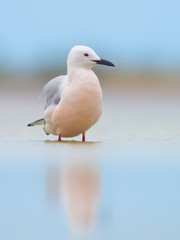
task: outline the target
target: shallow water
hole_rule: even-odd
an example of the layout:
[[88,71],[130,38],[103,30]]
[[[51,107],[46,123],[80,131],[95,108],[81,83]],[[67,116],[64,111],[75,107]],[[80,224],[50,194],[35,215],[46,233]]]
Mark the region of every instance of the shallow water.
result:
[[46,136],[40,127],[27,128],[25,124],[41,116],[42,103],[34,100],[31,93],[25,95],[21,93],[15,98],[4,93],[2,116],[2,126],[0,137],[0,239],[24,239],[28,240],[35,239],[136,239],[180,239],[179,225],[180,221],[180,193],[179,189],[180,181],[180,110],[177,96],[162,96],[154,98],[150,96],[135,96],[130,98],[104,92],[104,112],[100,122],[87,132],[87,143],[80,142],[80,137],[60,142],[53,136]]

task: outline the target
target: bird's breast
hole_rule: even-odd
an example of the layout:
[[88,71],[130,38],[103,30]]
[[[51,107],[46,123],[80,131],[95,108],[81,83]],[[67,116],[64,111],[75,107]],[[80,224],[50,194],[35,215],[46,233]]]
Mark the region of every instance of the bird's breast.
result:
[[98,80],[92,79],[95,81],[86,81],[77,83],[73,83],[69,85],[63,94],[63,96],[60,102],[56,107],[53,115],[52,122],[55,127],[59,133],[56,134],[60,134],[65,137],[70,137],[78,135],[84,132],[88,129],[94,124],[96,123],[101,115],[102,109],[102,93],[100,85]]

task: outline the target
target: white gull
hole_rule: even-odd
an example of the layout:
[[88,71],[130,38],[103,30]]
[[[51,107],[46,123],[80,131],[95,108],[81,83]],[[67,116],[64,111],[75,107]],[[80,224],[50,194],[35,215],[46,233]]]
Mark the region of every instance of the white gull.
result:
[[82,134],[82,141],[85,141],[85,132],[93,125],[97,122],[101,115],[102,111],[102,91],[97,77],[91,68],[97,64],[100,64],[110,66],[115,66],[110,62],[100,58],[91,48],[84,46],[74,46],[71,50],[68,56],[67,65],[67,75],[62,75],[55,78],[49,81],[44,87],[42,92],[42,96],[46,96],[46,102],[45,107],[44,118],[38,120],[32,123],[28,124],[28,126],[43,125],[45,126],[43,128],[46,134],[59,135],[58,140],[61,141],[61,137],[66,137],[64,138],[73,137]]

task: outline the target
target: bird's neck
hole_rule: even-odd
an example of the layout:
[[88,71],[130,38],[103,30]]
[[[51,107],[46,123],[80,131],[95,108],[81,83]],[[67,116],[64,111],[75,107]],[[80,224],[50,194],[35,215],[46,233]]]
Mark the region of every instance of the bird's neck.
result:
[[74,67],[70,66],[72,67],[68,67],[67,73],[68,75],[68,79],[70,83],[72,80],[73,80],[75,75],[77,75],[80,71],[82,74],[82,72],[86,74],[89,74],[93,71],[91,69],[83,67],[76,67],[72,66]]

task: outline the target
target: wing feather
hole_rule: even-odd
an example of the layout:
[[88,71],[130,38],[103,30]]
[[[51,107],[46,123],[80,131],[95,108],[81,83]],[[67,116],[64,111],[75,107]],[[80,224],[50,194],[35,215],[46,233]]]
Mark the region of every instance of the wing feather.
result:
[[59,102],[61,98],[61,92],[62,92],[65,81],[67,79],[66,76],[68,75],[61,75],[49,81],[44,87],[40,96],[41,97],[46,97],[45,109],[51,105],[57,105]]

